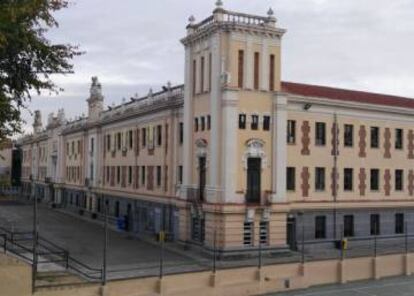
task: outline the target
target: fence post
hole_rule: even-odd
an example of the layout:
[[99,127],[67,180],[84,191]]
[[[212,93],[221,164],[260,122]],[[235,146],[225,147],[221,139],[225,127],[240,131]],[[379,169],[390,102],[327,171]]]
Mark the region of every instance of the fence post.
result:
[[405,252],[407,255],[408,251],[408,227],[407,227],[408,225],[406,221],[404,226],[405,240]]
[[164,239],[163,234],[160,233],[159,237],[160,243],[160,262],[159,279],[162,279],[163,277],[163,270],[164,252]]
[[259,252],[258,256],[259,254],[258,268],[261,269],[262,265],[262,244],[260,240],[260,236],[259,238]]
[[342,225],[341,239],[340,246],[340,254],[342,262],[344,259],[345,251],[344,247],[346,246],[343,245],[344,241],[344,225]]
[[65,260],[66,258],[66,270],[70,269],[69,268],[69,253],[67,250],[65,253],[65,258],[66,256]]
[[302,243],[301,258],[301,263],[304,264],[305,262],[305,228],[304,217],[302,217],[302,240],[301,245]]
[[214,236],[213,249],[214,247],[213,252],[213,272],[215,275],[216,271],[216,263],[217,257],[216,259],[217,254],[216,251],[217,253],[216,249],[217,245],[216,246],[217,242],[217,236],[216,238],[217,234],[215,229],[214,231]]
[[107,257],[108,237],[108,216],[108,201],[104,199],[103,198],[104,204],[104,237],[103,256],[103,260],[102,275],[101,273],[102,279],[102,285],[105,286],[107,278],[106,279],[107,267]]

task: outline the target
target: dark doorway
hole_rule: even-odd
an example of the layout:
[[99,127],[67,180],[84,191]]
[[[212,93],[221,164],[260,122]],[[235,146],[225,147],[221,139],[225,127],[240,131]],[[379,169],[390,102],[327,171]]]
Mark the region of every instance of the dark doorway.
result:
[[131,231],[132,229],[131,224],[132,226],[132,208],[131,204],[128,204],[127,207],[127,215],[125,217],[125,230],[127,231]]
[[287,243],[288,244],[290,249],[295,251],[297,250],[296,231],[296,219],[293,217],[287,219]]
[[249,203],[260,203],[261,189],[261,159],[259,158],[249,158],[248,160],[247,179],[247,191],[246,202]]
[[199,197],[200,201],[203,201],[204,199],[204,191],[206,183],[206,158],[204,157],[199,157]]

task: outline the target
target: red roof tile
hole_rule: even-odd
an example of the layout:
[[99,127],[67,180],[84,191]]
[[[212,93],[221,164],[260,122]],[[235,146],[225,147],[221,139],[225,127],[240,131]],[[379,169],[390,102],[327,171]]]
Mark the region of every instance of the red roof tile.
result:
[[288,82],[282,82],[282,91],[287,93],[304,96],[317,97],[343,101],[358,102],[370,104],[384,105],[389,106],[407,108],[414,108],[414,99],[403,97],[373,93],[335,88],[322,86],[311,85]]

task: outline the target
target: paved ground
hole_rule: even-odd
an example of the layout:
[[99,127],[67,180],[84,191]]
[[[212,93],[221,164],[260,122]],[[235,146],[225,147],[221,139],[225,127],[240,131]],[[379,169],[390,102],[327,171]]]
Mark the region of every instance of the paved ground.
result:
[[301,291],[294,291],[286,293],[282,293],[270,294],[276,296],[410,296],[414,295],[414,277],[399,277],[397,278],[393,278],[376,281],[363,282],[340,285],[331,285],[329,286],[312,288]]
[[[83,220],[40,205],[39,210],[39,231],[40,235],[52,241],[65,249],[67,249],[72,257],[95,268],[100,268],[102,265],[103,243],[103,229],[101,225]],[[160,249],[157,245],[136,239],[124,234],[113,231],[109,231],[108,258],[108,268],[112,277],[132,276],[158,274],[159,267]],[[31,206],[23,204],[18,205],[8,202],[0,201],[0,225],[5,228],[23,231],[31,231],[32,227],[33,212]],[[189,257],[182,254],[164,249],[164,255],[165,271],[184,270],[188,269],[192,270],[202,268],[200,264]]]

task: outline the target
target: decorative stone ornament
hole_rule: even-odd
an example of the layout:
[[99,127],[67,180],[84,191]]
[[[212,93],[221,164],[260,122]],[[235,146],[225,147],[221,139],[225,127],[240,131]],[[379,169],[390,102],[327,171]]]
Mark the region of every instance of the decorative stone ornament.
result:
[[272,8],[270,7],[267,13],[267,14],[269,18],[274,16],[274,12]]
[[192,15],[191,15],[188,20],[190,25],[193,25],[195,22],[195,17]]
[[242,160],[244,169],[247,170],[248,168],[248,158],[261,158],[262,162],[262,166],[261,169],[263,169],[268,166],[267,161],[268,163],[266,155],[264,151],[264,146],[265,142],[263,140],[259,139],[251,139],[246,142],[246,149],[243,155]]
[[217,8],[222,8],[223,6],[223,1],[221,0],[217,0],[215,4]]

